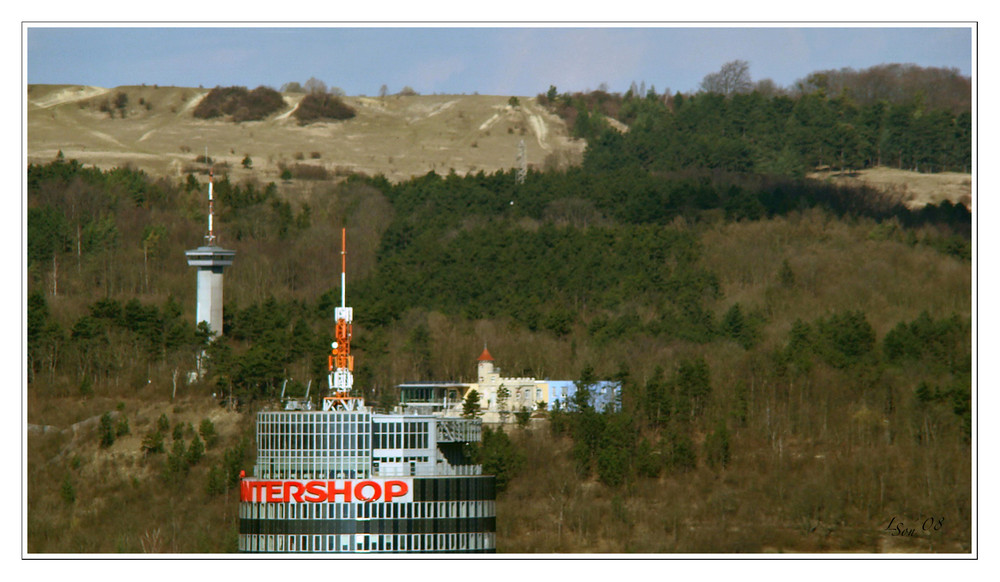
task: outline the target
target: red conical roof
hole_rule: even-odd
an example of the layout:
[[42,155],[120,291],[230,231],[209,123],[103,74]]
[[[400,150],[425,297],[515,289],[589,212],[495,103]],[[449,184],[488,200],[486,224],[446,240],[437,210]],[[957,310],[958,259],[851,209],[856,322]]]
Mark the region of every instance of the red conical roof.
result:
[[481,355],[479,356],[478,361],[494,361],[494,359],[485,347]]

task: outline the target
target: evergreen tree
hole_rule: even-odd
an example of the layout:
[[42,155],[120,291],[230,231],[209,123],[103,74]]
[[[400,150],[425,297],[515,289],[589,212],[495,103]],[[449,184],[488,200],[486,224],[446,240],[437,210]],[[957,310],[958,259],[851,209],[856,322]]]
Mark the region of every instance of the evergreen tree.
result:
[[101,416],[99,425],[100,445],[103,448],[107,448],[113,445],[116,436],[113,419],[110,412],[106,412]]
[[468,392],[463,402],[463,410],[462,415],[464,418],[473,419],[481,417],[482,413],[480,402],[480,396],[477,390],[472,389]]

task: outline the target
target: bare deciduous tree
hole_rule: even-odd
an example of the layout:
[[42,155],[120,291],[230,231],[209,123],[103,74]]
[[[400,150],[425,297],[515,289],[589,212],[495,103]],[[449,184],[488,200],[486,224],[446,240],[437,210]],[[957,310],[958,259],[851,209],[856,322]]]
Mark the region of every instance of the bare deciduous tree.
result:
[[704,77],[700,85],[701,91],[729,96],[740,93],[747,93],[753,90],[753,84],[749,72],[749,63],[742,60],[734,60],[724,64],[718,72],[709,74]]
[[322,81],[314,77],[310,77],[305,83],[303,87],[309,93],[327,93],[327,88],[326,84]]

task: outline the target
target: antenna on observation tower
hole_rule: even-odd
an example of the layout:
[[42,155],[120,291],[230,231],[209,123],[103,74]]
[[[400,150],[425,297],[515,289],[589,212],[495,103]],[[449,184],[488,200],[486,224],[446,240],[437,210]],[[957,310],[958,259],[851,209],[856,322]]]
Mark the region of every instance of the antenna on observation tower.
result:
[[332,351],[329,357],[329,389],[333,392],[332,396],[324,399],[324,410],[330,410],[334,408],[341,408],[352,409],[353,403],[350,395],[353,385],[353,371],[354,363],[353,358],[350,354],[350,344],[352,333],[353,309],[346,306],[346,229],[342,229],[342,246],[341,255],[342,261],[341,284],[341,306],[335,309],[336,326],[335,333],[336,340],[331,344]]
[[208,168],[209,175],[208,194],[209,209],[208,214],[208,232],[206,236],[207,246],[213,246],[215,242],[215,237],[213,228],[214,210],[213,184],[214,174],[213,164],[208,156],[206,145],[204,158]]
[[206,242],[203,246],[185,252],[188,264],[198,269],[197,278],[197,302],[196,323],[205,322],[217,336],[223,334],[223,270],[234,262],[235,251],[221,248],[216,245],[216,237],[214,233],[214,215],[213,170],[211,162],[208,157],[206,145],[205,152],[205,160],[209,167],[208,202],[208,231],[205,237]]

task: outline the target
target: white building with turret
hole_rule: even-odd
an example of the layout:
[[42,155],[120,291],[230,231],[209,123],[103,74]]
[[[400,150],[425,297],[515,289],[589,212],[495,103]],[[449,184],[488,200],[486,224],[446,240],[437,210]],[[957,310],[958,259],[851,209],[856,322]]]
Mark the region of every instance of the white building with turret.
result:
[[[513,413],[557,408],[566,409],[577,389],[575,381],[541,380],[529,377],[503,377],[489,350],[485,348],[477,360],[477,383],[441,382],[408,383],[399,385],[402,405],[413,409],[440,412],[455,416],[462,415],[464,401],[472,391],[478,392],[483,423],[504,423],[513,421]],[[602,381],[590,386],[590,400],[595,409],[602,411],[610,407],[617,409],[620,387],[617,383]]]

